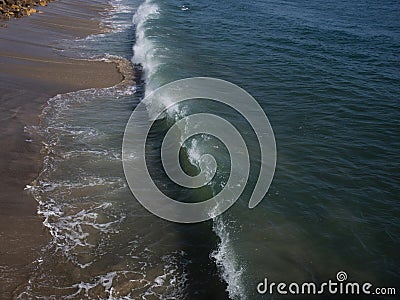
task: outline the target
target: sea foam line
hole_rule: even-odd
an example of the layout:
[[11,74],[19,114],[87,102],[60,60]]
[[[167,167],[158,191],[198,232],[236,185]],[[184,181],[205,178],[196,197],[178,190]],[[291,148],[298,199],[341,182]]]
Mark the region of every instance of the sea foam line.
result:
[[139,6],[137,10],[132,19],[132,21],[136,26],[136,42],[133,47],[134,57],[133,55],[132,62],[135,64],[139,63],[143,65],[144,70],[147,84],[148,84],[146,91],[147,93],[150,92],[149,84],[151,78],[156,71],[160,63],[156,58],[154,54],[156,50],[155,46],[151,39],[146,35],[146,22],[152,19],[156,19],[158,17],[160,9],[158,5],[154,3],[150,0],[146,0]]
[[228,284],[227,289],[230,299],[237,300],[243,300],[247,299],[244,290],[242,279],[244,269],[237,261],[235,252],[232,243],[229,231],[228,232],[227,224],[223,220],[223,216],[218,217],[213,219],[213,230],[220,239],[220,242],[217,249],[212,252],[210,256],[215,262],[220,272],[220,275],[224,281]]
[[[162,62],[156,56],[157,49],[155,44],[150,37],[146,35],[146,23],[150,20],[157,19],[160,14],[160,7],[151,0],[146,0],[139,6],[137,11],[133,17],[133,22],[136,26],[136,42],[133,47],[134,55],[131,61],[136,64],[139,63],[143,65],[146,83],[146,95],[152,92],[157,85],[153,82],[154,76]],[[220,239],[218,249],[212,252],[210,256],[215,262],[221,274],[222,279],[228,284],[227,291],[231,299],[246,299],[242,282],[243,268],[238,265],[227,226],[221,217],[214,219],[213,230]],[[196,165],[200,156],[197,143],[195,141],[189,146],[187,150],[191,164]],[[162,110],[168,106],[168,99],[162,99],[164,103],[152,103],[146,104],[150,116],[154,115],[154,111]],[[168,109],[168,115],[174,119],[183,117],[186,113],[178,108],[173,107]]]

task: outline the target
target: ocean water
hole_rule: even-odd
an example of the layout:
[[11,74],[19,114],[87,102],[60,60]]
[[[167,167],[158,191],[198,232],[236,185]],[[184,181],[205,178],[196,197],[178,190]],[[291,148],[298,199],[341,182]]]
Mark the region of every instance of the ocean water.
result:
[[[400,276],[400,199],[398,195],[400,184],[400,97],[400,7],[397,1],[260,1],[243,1],[111,0],[112,9],[104,13],[103,22],[112,29],[109,33],[91,36],[79,41],[65,41],[62,45],[66,52],[81,57],[101,59],[125,58],[144,67],[143,81],[134,86],[122,85],[107,89],[93,89],[56,96],[48,101],[40,126],[32,128],[46,140],[44,169],[30,188],[39,204],[39,212],[53,239],[35,263],[35,272],[28,282],[17,290],[18,298],[71,299],[276,299],[279,295],[258,295],[256,287],[264,278],[276,282],[323,282],[335,278],[338,271],[346,271],[349,281],[370,282],[375,286],[399,288]],[[124,129],[132,111],[145,95],[174,80],[197,76],[207,76],[223,79],[239,85],[255,97],[268,116],[275,134],[278,158],[274,179],[266,197],[255,209],[248,209],[248,200],[257,179],[260,161],[259,147],[248,123],[232,110],[203,99],[196,99],[167,111],[163,119],[157,121],[148,138],[146,156],[150,174],[161,190],[180,201],[202,201],[219,192],[229,176],[230,162],[226,149],[218,140],[203,135],[192,138],[183,145],[188,156],[182,162],[188,173],[196,172],[201,154],[211,153],[218,163],[219,171],[210,184],[195,191],[188,191],[174,184],[161,169],[160,144],[165,133],[174,122],[196,112],[216,113],[236,126],[244,136],[252,158],[249,182],[239,200],[224,214],[203,223],[187,225],[169,222],[152,215],[135,200],[127,185],[122,168],[121,151]],[[161,101],[147,105],[150,115],[168,105]]]

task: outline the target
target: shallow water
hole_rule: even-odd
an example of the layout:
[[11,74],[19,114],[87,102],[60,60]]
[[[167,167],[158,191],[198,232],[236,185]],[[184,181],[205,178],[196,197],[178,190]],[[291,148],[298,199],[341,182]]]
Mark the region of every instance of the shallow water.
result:
[[[266,277],[274,281],[298,282],[309,281],[322,282],[335,277],[338,271],[344,270],[352,281],[370,282],[377,286],[398,286],[400,262],[397,252],[399,245],[399,148],[400,40],[399,7],[395,1],[350,3],[343,1],[215,1],[201,0],[194,3],[166,0],[145,1],[123,0],[112,2],[115,8],[103,16],[105,22],[113,27],[113,32],[62,45],[68,53],[99,58],[118,56],[143,64],[145,85],[76,92],[51,98],[43,114],[43,121],[38,130],[49,144],[44,169],[32,191],[40,204],[39,210],[54,239],[38,261],[35,277],[20,291],[20,297],[61,295],[72,298],[197,299],[258,299],[256,285]],[[195,112],[217,112],[245,133],[252,160],[249,183],[239,201],[225,213],[212,221],[191,225],[174,224],[151,215],[133,197],[124,178],[121,159],[122,136],[129,115],[145,94],[173,80],[194,76],[209,76],[227,80],[239,85],[255,97],[268,115],[275,133],[278,158],[275,176],[269,192],[261,204],[252,210],[247,208],[247,202],[258,175],[259,158],[257,144],[247,123],[233,111],[205,100],[192,101],[168,112],[165,119],[156,123],[147,143],[149,169],[158,186],[169,195],[183,201],[202,200],[219,191],[229,173],[229,161],[224,148],[217,140],[199,136],[184,144],[193,167],[201,154],[211,152],[218,160],[220,171],[209,186],[199,191],[188,192],[179,188],[165,177],[158,157],[161,138],[173,121]],[[162,109],[165,103],[149,103],[149,111]]]

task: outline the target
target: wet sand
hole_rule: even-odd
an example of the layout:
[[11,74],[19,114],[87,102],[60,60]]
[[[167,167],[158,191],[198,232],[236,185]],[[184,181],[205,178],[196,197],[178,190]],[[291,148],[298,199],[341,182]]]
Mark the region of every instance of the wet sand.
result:
[[109,87],[118,83],[123,79],[115,63],[93,62],[62,57],[53,50],[60,39],[73,39],[102,31],[96,18],[100,17],[99,13],[107,8],[106,1],[86,1],[73,2],[58,0],[41,9],[44,13],[5,22],[7,28],[0,28],[0,192],[0,299],[9,299],[16,287],[27,281],[32,271],[32,262],[37,258],[39,253],[50,237],[36,213],[36,202],[24,187],[35,179],[41,167],[41,159],[40,150],[42,146],[40,138],[32,135],[24,128],[38,124],[40,114],[47,100],[57,94],[94,87]]

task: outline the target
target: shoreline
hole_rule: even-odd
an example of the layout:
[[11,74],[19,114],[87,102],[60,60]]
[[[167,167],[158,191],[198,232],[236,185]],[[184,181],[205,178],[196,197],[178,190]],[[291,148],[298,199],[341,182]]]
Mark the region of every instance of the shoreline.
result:
[[129,61],[122,59],[110,59],[106,61],[78,59],[65,57],[54,52],[55,44],[62,39],[74,39],[106,31],[106,28],[101,28],[100,15],[108,6],[106,1],[84,2],[71,4],[67,1],[59,0],[52,3],[50,7],[43,7],[43,14],[7,21],[7,28],[0,28],[0,100],[1,104],[0,121],[3,130],[0,134],[0,165],[3,171],[0,182],[1,193],[0,198],[0,294],[4,297],[12,297],[13,291],[27,280],[32,272],[33,263],[40,254],[41,250],[50,239],[50,235],[42,223],[42,219],[37,213],[37,203],[29,191],[23,189],[36,179],[41,170],[43,161],[41,151],[43,146],[41,139],[29,132],[29,127],[39,125],[40,115],[48,100],[56,95],[91,88],[104,88],[134,83],[134,71]]

